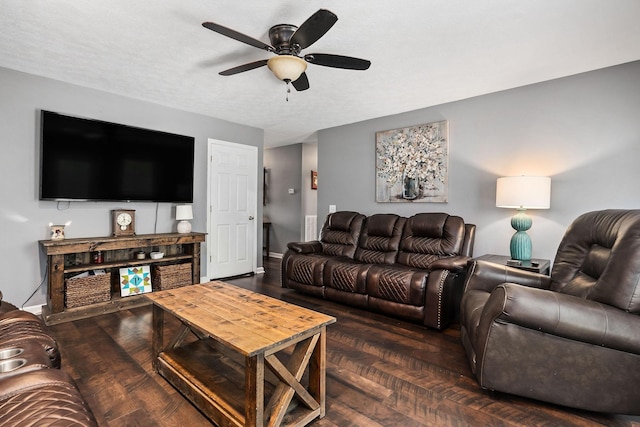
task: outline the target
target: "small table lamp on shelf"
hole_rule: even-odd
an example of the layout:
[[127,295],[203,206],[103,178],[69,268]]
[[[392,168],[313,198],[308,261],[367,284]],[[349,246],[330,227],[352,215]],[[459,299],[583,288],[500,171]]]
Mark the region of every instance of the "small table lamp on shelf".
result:
[[526,213],[526,209],[550,209],[550,189],[551,181],[549,177],[528,176],[498,177],[496,191],[496,207],[517,209],[518,213],[511,218],[511,225],[516,231],[510,240],[510,249],[511,259],[525,261],[531,260],[532,250],[532,242],[526,231],[531,228],[532,220]]
[[193,219],[193,214],[192,205],[176,205],[176,220],[179,221],[177,225],[177,232],[183,234],[191,232],[192,228],[191,224],[189,220]]

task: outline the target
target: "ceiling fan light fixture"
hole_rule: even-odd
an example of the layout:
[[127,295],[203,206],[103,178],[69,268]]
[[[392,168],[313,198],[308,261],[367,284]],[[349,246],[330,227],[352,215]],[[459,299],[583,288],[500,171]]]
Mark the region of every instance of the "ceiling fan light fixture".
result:
[[290,55],[279,55],[271,58],[267,61],[267,66],[277,78],[283,81],[295,81],[299,78],[301,74],[305,72],[307,65],[306,61],[296,56]]

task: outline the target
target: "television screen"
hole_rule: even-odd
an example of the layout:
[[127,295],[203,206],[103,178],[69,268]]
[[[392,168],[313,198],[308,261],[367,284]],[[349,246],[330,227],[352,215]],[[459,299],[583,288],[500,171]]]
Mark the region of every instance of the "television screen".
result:
[[49,200],[142,201],[184,203],[193,203],[194,138],[190,137],[95,120],[69,116],[42,110],[41,116],[40,187],[40,200]]

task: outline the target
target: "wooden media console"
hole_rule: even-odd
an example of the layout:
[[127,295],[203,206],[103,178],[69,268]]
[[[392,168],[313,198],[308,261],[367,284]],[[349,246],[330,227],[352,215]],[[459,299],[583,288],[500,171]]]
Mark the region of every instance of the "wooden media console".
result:
[[[47,304],[43,306],[42,317],[47,325],[84,318],[151,303],[142,295],[121,297],[118,276],[118,268],[148,265],[164,266],[187,263],[191,265],[191,284],[200,283],[200,244],[205,241],[206,233],[166,233],[117,237],[78,238],[59,240],[44,240],[39,243],[47,258]],[[96,270],[111,274],[104,301],[81,305],[65,303],[68,279],[81,273]],[[149,253],[153,251],[164,252],[164,257],[160,259],[149,259]],[[83,289],[76,286],[73,290],[75,296],[82,295]],[[92,285],[87,281],[86,292],[93,292]],[[145,259],[138,259],[135,254],[145,252]]]

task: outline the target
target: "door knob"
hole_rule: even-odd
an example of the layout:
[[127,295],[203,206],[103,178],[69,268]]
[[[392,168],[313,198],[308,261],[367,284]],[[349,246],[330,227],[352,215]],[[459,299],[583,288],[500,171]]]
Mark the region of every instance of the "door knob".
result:
[[254,220],[254,216],[249,216],[249,220]]

